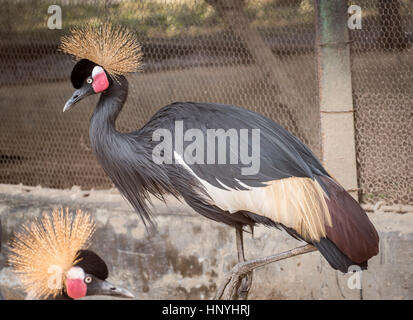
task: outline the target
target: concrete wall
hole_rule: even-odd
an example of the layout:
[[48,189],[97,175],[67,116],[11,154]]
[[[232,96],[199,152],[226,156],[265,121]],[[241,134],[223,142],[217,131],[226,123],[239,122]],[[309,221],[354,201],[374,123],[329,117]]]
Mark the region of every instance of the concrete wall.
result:
[[[132,291],[138,299],[211,299],[220,280],[236,261],[235,234],[232,229],[199,216],[186,206],[174,200],[169,201],[168,208],[155,200],[154,210],[158,225],[158,233],[148,234],[138,217],[116,191],[82,191],[75,188],[65,191],[18,186],[0,185],[0,218],[3,224],[2,251],[0,258],[0,288],[7,298],[22,298],[23,294],[15,277],[6,264],[7,242],[15,228],[23,222],[57,206],[68,206],[72,209],[80,208],[91,213],[98,227],[93,240],[92,249],[102,256],[109,265],[110,273],[109,280]],[[380,254],[370,260],[369,269],[361,274],[362,290],[350,289],[347,285],[350,275],[344,275],[332,269],[317,251],[279,262],[256,270],[250,299],[413,299],[413,213],[397,214],[375,212],[370,217],[380,233]],[[283,232],[263,227],[257,227],[253,238],[249,235],[245,236],[247,258],[257,258],[290,249],[301,244]]]

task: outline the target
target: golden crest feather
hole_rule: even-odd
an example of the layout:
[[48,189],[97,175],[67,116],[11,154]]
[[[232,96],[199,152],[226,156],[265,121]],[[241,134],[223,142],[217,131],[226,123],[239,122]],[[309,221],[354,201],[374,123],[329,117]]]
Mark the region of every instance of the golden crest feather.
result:
[[112,25],[109,21],[108,23],[90,24],[72,29],[72,34],[61,38],[60,50],[73,56],[78,60],[83,59],[87,59],[104,68],[107,72],[113,76],[125,75],[131,73],[141,71],[141,64],[143,55],[141,47],[134,34],[124,27]]
[[43,213],[41,219],[37,219],[30,224],[23,225],[21,230],[15,233],[13,238],[10,243],[11,251],[8,259],[13,271],[17,274],[26,292],[31,294],[33,298],[47,298],[51,296],[55,297],[62,292],[66,277],[66,272],[79,261],[77,256],[79,250],[88,248],[90,239],[95,230],[95,225],[89,214],[83,212],[79,210],[73,215],[68,209],[64,210],[62,208],[53,210],[52,214]]

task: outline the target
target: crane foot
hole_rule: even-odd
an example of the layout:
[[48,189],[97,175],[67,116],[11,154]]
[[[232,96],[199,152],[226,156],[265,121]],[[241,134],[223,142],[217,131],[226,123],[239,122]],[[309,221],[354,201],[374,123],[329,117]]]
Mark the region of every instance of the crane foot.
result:
[[223,282],[218,290],[214,299],[219,300],[236,300],[238,299],[243,300],[247,299],[249,291],[251,287],[252,283],[252,271],[249,267],[249,261],[236,264],[229,273],[225,277]]
[[214,299],[221,300],[247,299],[252,283],[252,274],[254,269],[274,262],[317,250],[313,245],[309,244],[284,252],[264,258],[241,262],[235,265],[223,281],[218,289]]

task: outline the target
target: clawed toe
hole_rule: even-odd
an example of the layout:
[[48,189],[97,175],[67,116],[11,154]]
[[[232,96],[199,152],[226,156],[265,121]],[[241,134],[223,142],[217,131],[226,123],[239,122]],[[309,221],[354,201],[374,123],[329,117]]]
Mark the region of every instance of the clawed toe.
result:
[[246,263],[242,262],[234,266],[230,272],[226,277],[224,282],[220,288],[217,292],[215,299],[232,300],[236,299],[245,300],[248,298],[248,294],[252,284],[252,270],[246,269]]

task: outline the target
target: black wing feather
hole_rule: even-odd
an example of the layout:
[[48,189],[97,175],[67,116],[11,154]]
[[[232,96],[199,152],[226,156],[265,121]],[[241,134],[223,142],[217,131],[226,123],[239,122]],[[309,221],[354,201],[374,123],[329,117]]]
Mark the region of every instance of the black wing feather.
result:
[[[238,131],[242,129],[260,129],[260,168],[258,173],[253,175],[242,175],[240,164],[229,164],[229,156],[231,151],[227,142],[227,160],[225,164],[206,164],[206,154],[212,150],[205,149],[204,164],[195,163],[189,165],[196,175],[218,188],[225,189],[217,180],[230,188],[239,189],[245,189],[237,180],[251,187],[262,186],[264,182],[291,177],[307,177],[315,179],[315,174],[328,175],[319,161],[308,147],[282,127],[271,120],[255,112],[231,105],[215,104],[211,103],[177,102],[161,109],[148,123],[148,129],[161,128],[166,128],[175,134],[175,121],[182,121],[184,131],[195,128],[201,130],[205,133],[207,129],[234,129]],[[247,143],[251,152],[251,138]],[[184,150],[191,142],[184,142]]]

